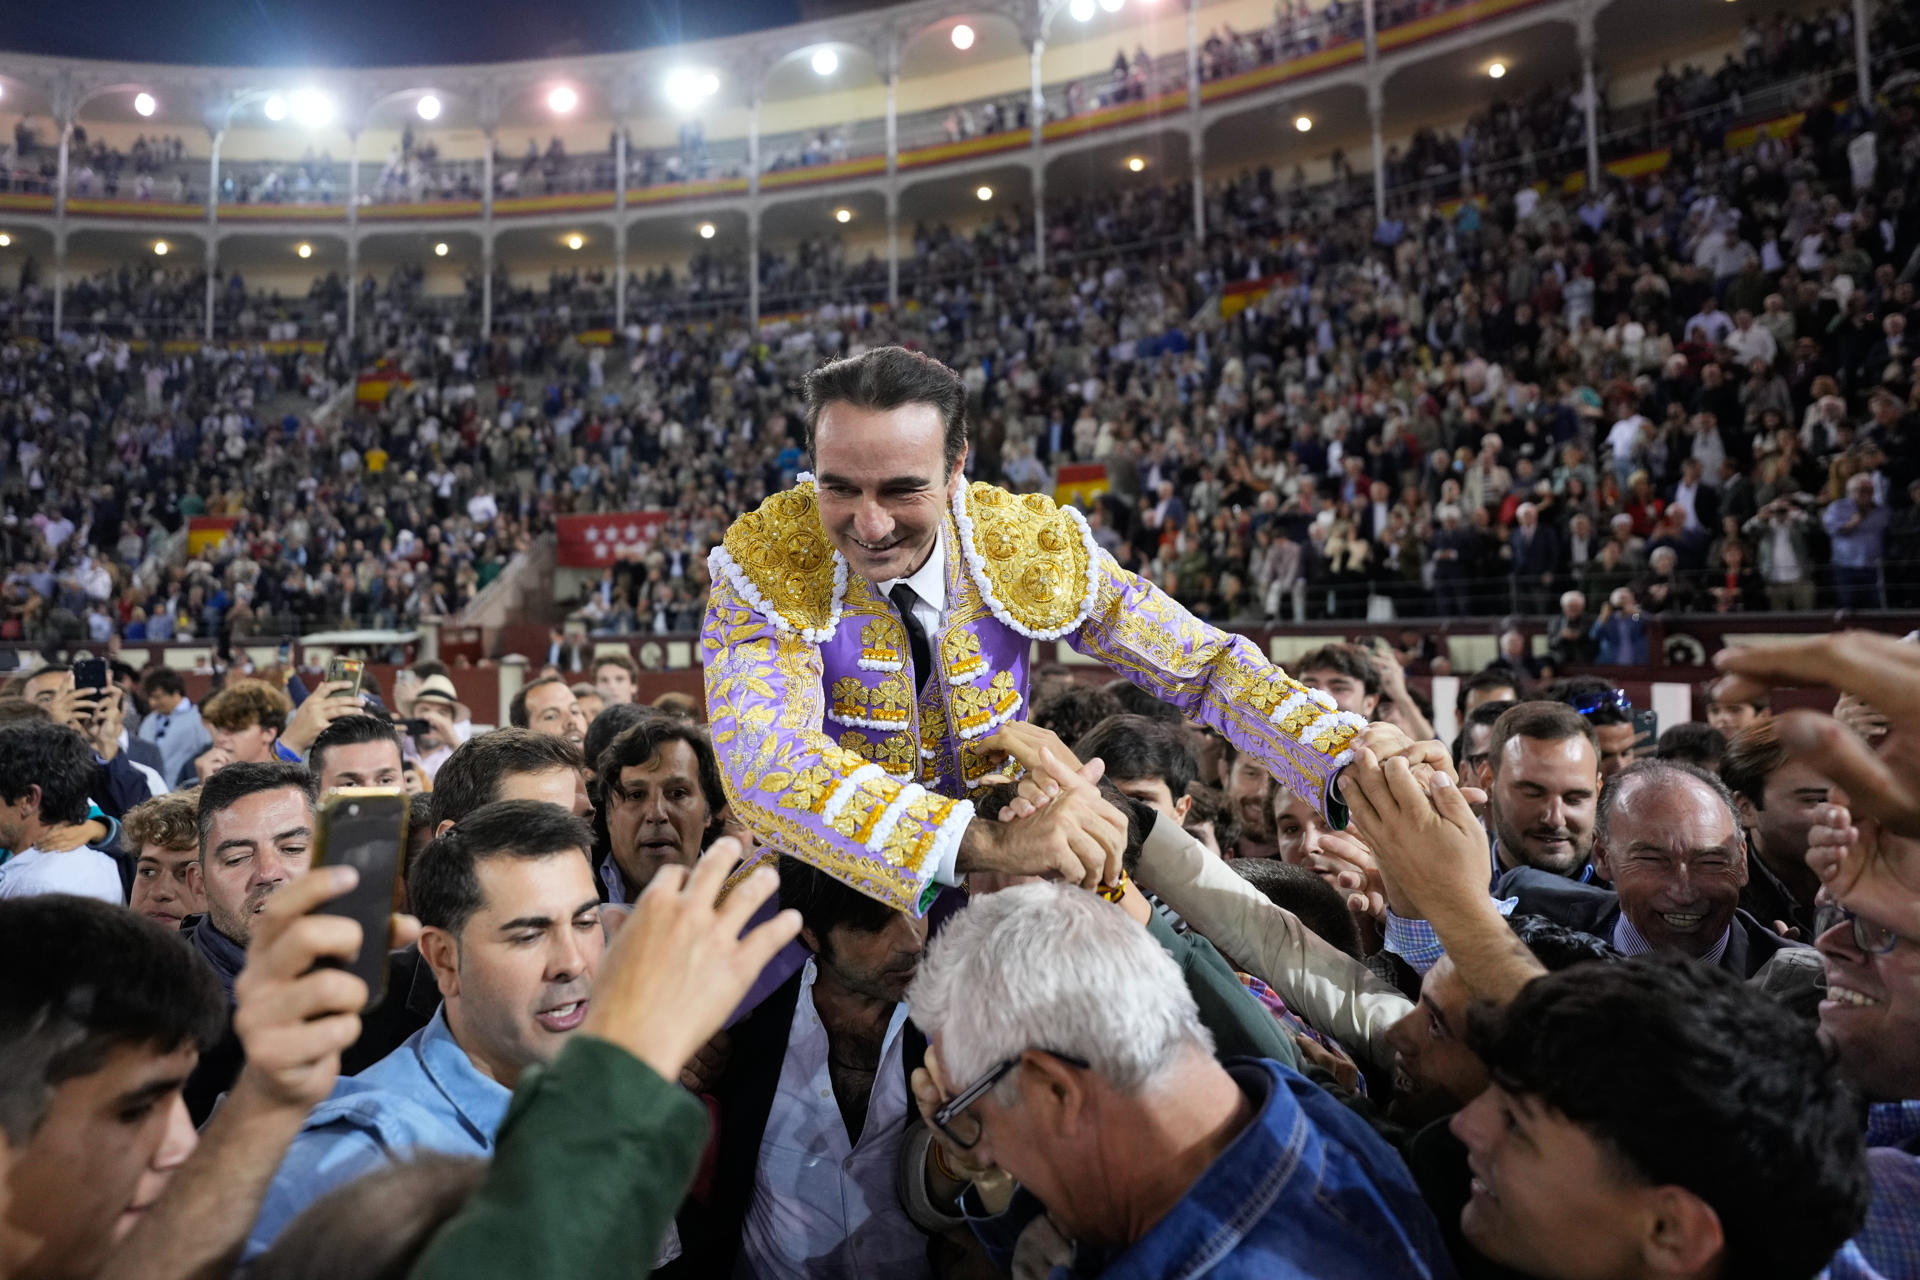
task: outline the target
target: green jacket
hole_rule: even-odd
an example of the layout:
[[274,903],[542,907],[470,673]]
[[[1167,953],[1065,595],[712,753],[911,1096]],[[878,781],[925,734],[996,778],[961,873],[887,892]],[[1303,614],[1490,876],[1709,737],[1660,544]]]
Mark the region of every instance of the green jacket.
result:
[[624,1280],[647,1273],[675,1213],[690,1188],[706,1144],[710,1120],[699,1100],[609,1041],[575,1035],[549,1069],[531,1069],[518,1087],[499,1130],[490,1172],[463,1210],[436,1235],[411,1273],[411,1280],[542,1280]]
[[1232,966],[1208,940],[1194,931],[1176,932],[1159,909],[1151,912],[1147,927],[1150,934],[1179,965],[1202,1022],[1214,1036],[1217,1056],[1269,1058],[1297,1071],[1302,1069],[1299,1051],[1292,1038],[1260,1001],[1242,984]]

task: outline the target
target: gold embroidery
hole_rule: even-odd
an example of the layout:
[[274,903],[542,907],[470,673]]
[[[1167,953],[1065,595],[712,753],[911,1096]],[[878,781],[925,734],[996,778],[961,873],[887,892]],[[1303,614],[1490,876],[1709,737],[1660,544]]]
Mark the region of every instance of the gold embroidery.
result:
[[1020,627],[1038,632],[1069,626],[1080,613],[1093,567],[1079,526],[1071,516],[1042,494],[1017,497],[986,483],[972,483],[967,492],[966,511],[972,526],[972,543],[984,562],[984,587]]
[[795,630],[825,628],[831,619],[836,575],[834,555],[820,524],[813,485],[807,484],[768,497],[758,509],[737,519],[724,536],[724,549],[781,620]]
[[969,681],[986,668],[979,637],[970,629],[950,625],[942,641],[942,659],[947,677],[951,680]]
[[839,745],[843,748],[859,752],[863,758],[879,765],[888,772],[896,775],[909,776],[917,772],[918,754],[909,735],[905,733],[893,733],[877,740],[862,732],[849,731],[839,736]]
[[893,635],[901,629],[891,619],[875,618],[865,624],[861,630],[862,658],[870,662],[897,663],[901,662],[901,650]]

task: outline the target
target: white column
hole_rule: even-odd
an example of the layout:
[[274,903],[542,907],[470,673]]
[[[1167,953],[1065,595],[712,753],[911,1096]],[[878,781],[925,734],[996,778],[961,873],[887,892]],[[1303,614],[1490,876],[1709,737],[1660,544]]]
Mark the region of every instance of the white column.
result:
[[[484,340],[491,337],[492,298],[494,263],[493,214],[495,186],[495,167],[494,158],[497,142],[497,120],[483,120],[484,148],[483,160],[482,217],[482,300],[481,335]],[[482,99],[483,115],[496,106],[491,99]]]
[[1597,193],[1600,182],[1600,164],[1597,129],[1597,78],[1594,59],[1596,43],[1593,14],[1589,9],[1580,12],[1577,30],[1577,40],[1582,64],[1584,129],[1586,153],[1586,180],[1589,193]]
[[616,120],[614,156],[616,169],[615,206],[616,217],[614,242],[615,264],[614,340],[617,345],[625,325],[625,293],[627,226],[626,214],[627,180],[627,142],[625,120],[621,118]]
[[899,305],[899,263],[900,259],[899,242],[899,193],[896,185],[889,183],[886,194],[888,287],[887,299],[890,310],[896,310]]
[[1384,90],[1377,76],[1367,84],[1367,104],[1370,126],[1375,216],[1377,221],[1386,217],[1386,179],[1383,134]]
[[361,131],[353,130],[350,134],[347,219],[347,276],[348,294],[345,322],[345,336],[350,349],[355,336],[356,326],[358,249],[357,228],[359,201],[359,174],[358,147]]
[[493,234],[490,226],[483,228],[483,245],[482,266],[483,270],[481,336],[490,340],[491,333],[493,281],[495,262]]
[[897,42],[889,46],[886,76],[885,136],[887,185],[886,197],[888,286],[887,297],[889,309],[897,309],[899,304],[898,181],[898,154],[897,117],[898,48]]
[[1046,107],[1042,77],[1042,66],[1045,45],[1044,38],[1035,38],[1030,47],[1030,118],[1031,162],[1036,270],[1045,271],[1047,251],[1045,213],[1045,163],[1043,153]]
[[1853,0],[1852,6],[1857,82],[1856,92],[1863,110],[1871,111],[1873,96],[1869,48],[1870,16],[1867,0]]
[[52,345],[58,346],[63,320],[67,234],[63,219],[57,219],[54,232],[55,244]]
[[1204,180],[1204,136],[1197,118],[1195,118],[1190,136],[1191,169],[1192,173],[1192,204],[1193,232],[1196,246],[1204,246],[1206,238],[1206,200]]

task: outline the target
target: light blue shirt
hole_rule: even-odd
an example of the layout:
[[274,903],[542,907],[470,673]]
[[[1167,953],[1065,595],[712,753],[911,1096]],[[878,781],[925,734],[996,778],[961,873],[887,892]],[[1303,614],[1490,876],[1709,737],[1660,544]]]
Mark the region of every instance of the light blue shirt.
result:
[[142,720],[139,727],[139,737],[155,746],[160,752],[163,762],[163,780],[171,788],[187,764],[211,744],[211,738],[198,709],[189,699],[183,697],[171,714],[151,713]]
[[395,1051],[356,1076],[338,1080],[332,1095],[313,1110],[275,1175],[245,1248],[244,1262],[258,1257],[302,1210],[333,1189],[417,1151],[486,1158],[491,1155],[495,1133],[506,1112],[512,1091],[483,1074],[450,1035],[443,1004],[430,1022]]

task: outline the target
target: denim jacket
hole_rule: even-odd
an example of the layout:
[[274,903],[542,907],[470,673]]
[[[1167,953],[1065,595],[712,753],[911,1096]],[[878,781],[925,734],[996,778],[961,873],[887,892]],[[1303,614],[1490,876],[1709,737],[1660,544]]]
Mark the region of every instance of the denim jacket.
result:
[[[1071,1266],[1055,1266],[1050,1280],[1176,1280],[1203,1275],[1215,1280],[1451,1280],[1454,1274],[1438,1227],[1398,1155],[1360,1119],[1303,1076],[1271,1060],[1237,1059],[1228,1064],[1234,1079],[1258,1110],[1254,1119],[1202,1174],[1176,1206],[1132,1245],[1115,1248],[1077,1246]],[[1008,1271],[1019,1234],[1043,1209],[1037,1200],[1023,1189],[1004,1214],[969,1221],[999,1268]]]
[[484,1158],[492,1154],[495,1133],[506,1112],[512,1092],[482,1073],[450,1035],[442,1005],[430,1022],[392,1053],[358,1075],[338,1080],[331,1096],[313,1110],[274,1177],[245,1248],[247,1262],[266,1250],[294,1217],[327,1192],[417,1150]]

